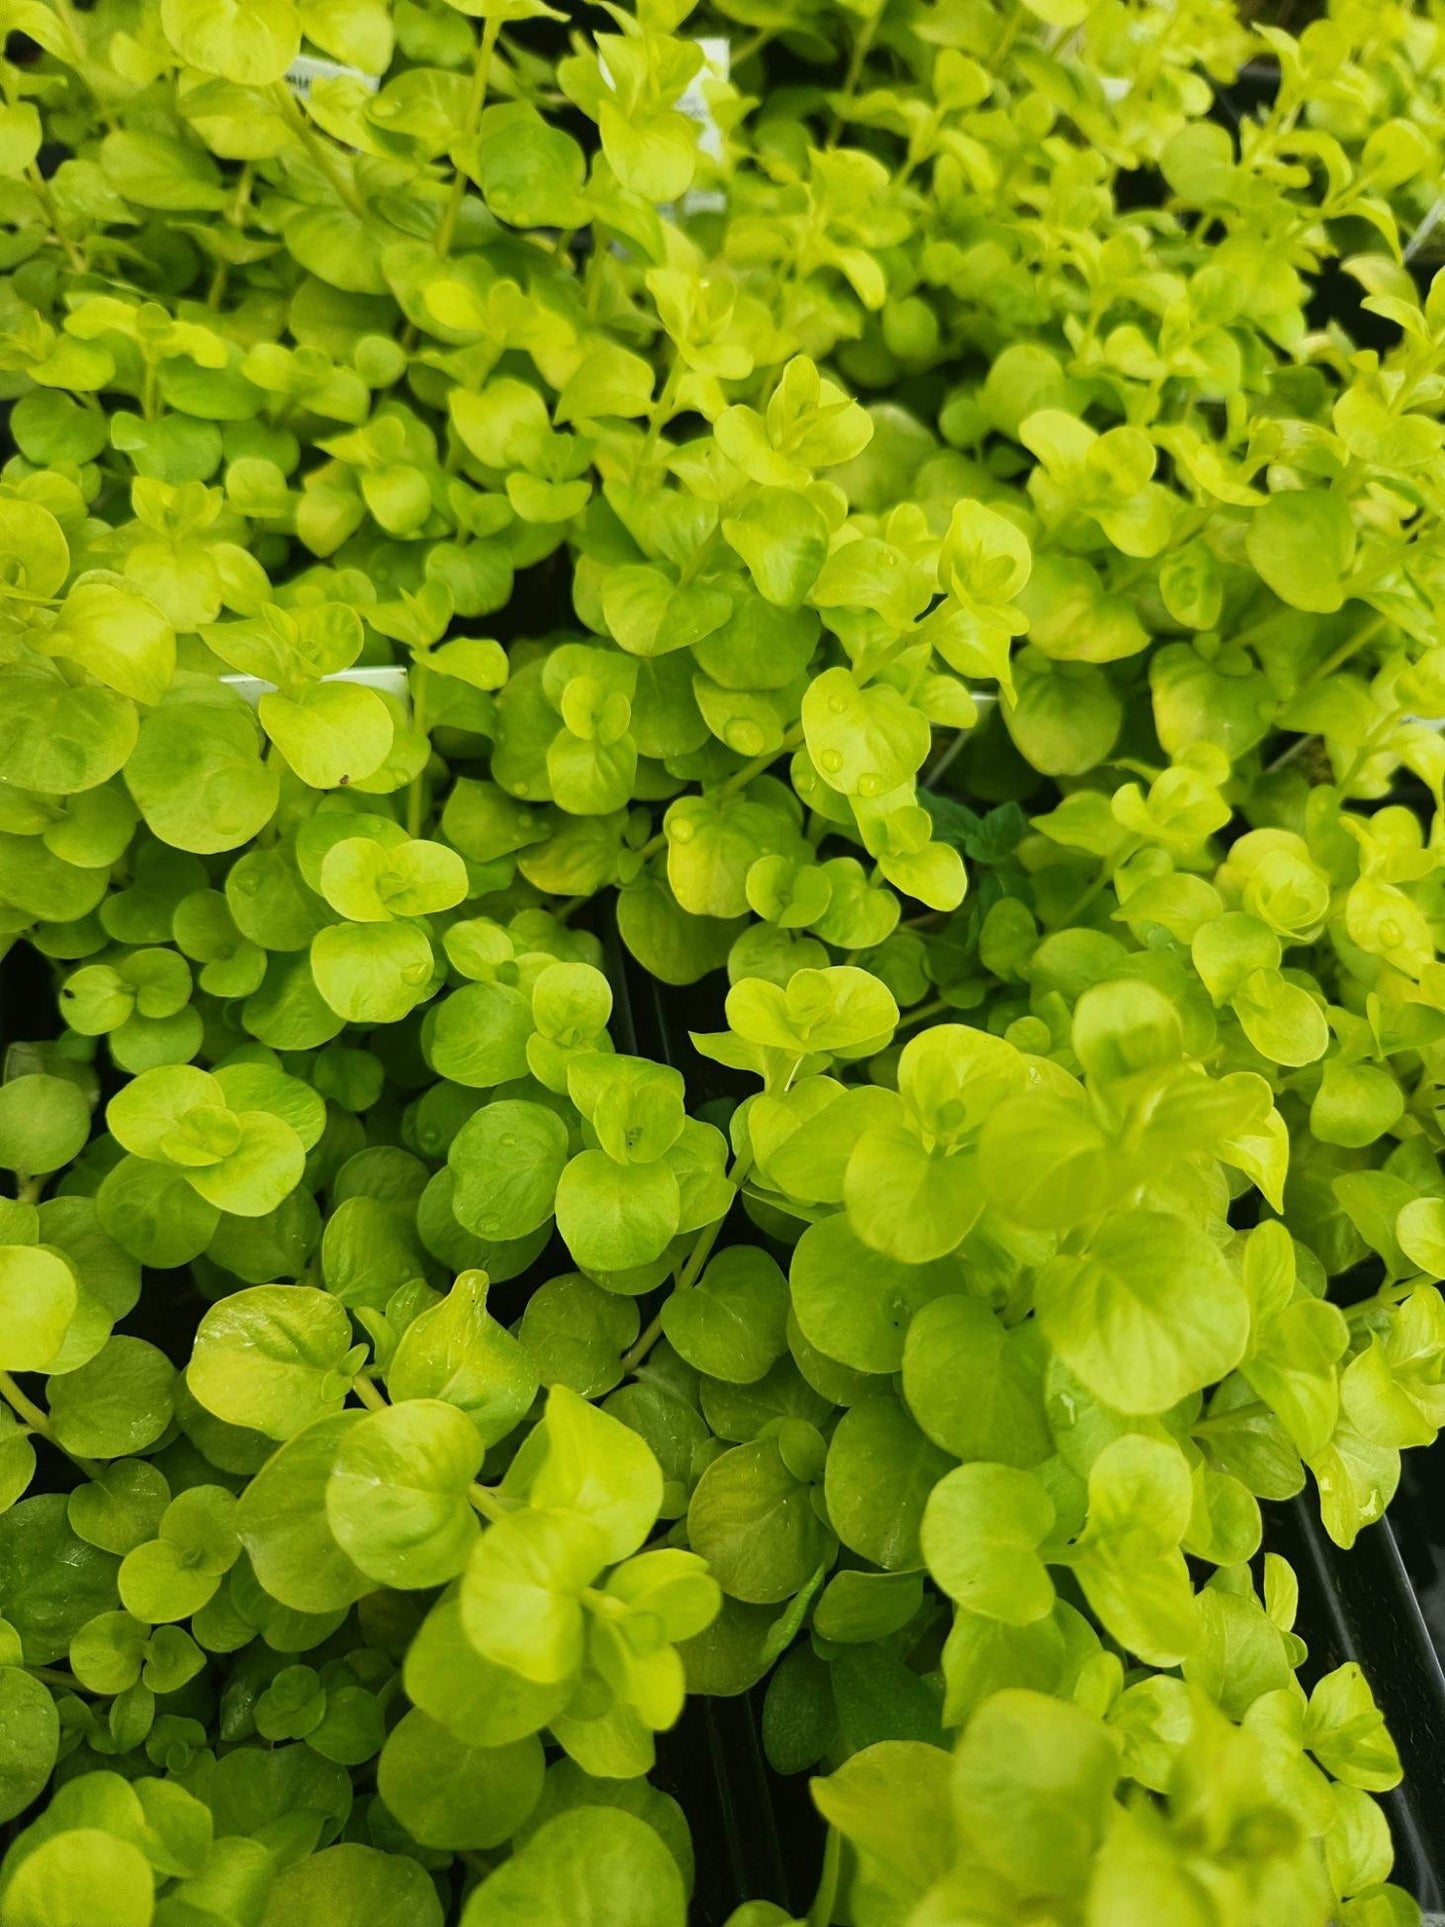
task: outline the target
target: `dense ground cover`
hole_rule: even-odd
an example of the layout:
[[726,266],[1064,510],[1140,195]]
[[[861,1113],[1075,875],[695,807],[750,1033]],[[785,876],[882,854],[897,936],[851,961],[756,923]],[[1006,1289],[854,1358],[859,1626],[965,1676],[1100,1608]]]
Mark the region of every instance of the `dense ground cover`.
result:
[[[552,12],[534,0],[9,1],[2,89],[1,375],[13,445],[0,482],[0,922],[15,953],[48,959],[60,1013],[7,1001],[0,1225],[0,1927],[682,1927],[693,1874],[686,1816],[647,1776],[687,1697],[765,1689],[764,1736],[777,1773],[808,1773],[828,1830],[808,1927],[1406,1925],[1379,1804],[1400,1766],[1360,1669],[1312,1666],[1260,1507],[1306,1490],[1341,1548],[1372,1522],[1445,1414],[1442,881],[1445,290],[1425,274],[1442,181],[1439,29],[1431,12],[1345,0],[1292,36],[1216,0],[725,0]],[[615,1017],[624,967],[687,996],[706,1082],[637,1051]],[[732,1927],[788,1918],[759,1898]]]

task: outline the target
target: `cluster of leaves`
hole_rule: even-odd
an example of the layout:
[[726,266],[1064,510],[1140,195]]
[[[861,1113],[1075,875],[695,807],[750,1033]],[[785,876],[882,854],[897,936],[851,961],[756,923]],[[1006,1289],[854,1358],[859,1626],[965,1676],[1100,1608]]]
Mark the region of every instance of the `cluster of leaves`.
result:
[[[1296,37],[1197,0],[642,0],[565,22],[534,0],[2,0],[0,369],[13,448],[0,473],[0,938],[51,960],[63,1034],[9,1048],[0,1108],[0,1626],[0,1927],[682,1927],[693,1879],[686,1820],[648,1774],[688,1695],[764,1691],[764,1739],[779,1773],[809,1772],[829,1834],[809,1927],[1020,1922],[1409,1927],[1380,1808],[1400,1764],[1359,1669],[1313,1670],[1260,1506],[1314,1487],[1326,1530],[1347,1548],[1445,1420],[1445,966],[1445,744],[1445,289],[1411,273],[1439,203],[1441,28],[1396,0],[1340,0]],[[707,1097],[637,1050],[613,998],[632,964],[664,985],[718,984]],[[1253,108],[1230,87],[1263,63],[1272,79]],[[788,1918],[758,1899],[733,1927]]]

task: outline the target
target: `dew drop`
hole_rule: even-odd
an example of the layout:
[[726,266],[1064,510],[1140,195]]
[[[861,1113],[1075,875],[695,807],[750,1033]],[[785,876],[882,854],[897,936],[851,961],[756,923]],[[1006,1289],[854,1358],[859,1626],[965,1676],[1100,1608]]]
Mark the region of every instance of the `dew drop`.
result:
[[858,793],[866,798],[871,798],[880,794],[883,787],[882,780],[876,773],[868,772],[859,777],[857,788]]
[[832,713],[840,715],[846,712],[847,704],[846,699],[840,695],[834,695],[829,699],[828,708]]
[[760,754],[764,746],[764,733],[759,725],[746,719],[729,723],[724,730],[724,739],[728,746],[738,753],[749,757]]
[[838,750],[827,750],[822,753],[820,760],[822,767],[827,771],[834,773],[838,772],[843,767],[843,756]]
[[685,844],[691,841],[694,835],[694,826],[688,818],[683,818],[668,826],[667,833],[671,840],[677,843]]

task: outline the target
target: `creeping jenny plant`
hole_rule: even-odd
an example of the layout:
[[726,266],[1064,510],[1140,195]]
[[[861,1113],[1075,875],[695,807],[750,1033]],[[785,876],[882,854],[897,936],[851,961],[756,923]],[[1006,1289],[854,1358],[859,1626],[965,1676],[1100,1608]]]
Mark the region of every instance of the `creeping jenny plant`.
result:
[[[0,481],[0,917],[6,942],[51,960],[62,1032],[9,1000],[0,1208],[0,1927],[683,1927],[694,1877],[685,1815],[648,1776],[689,1695],[759,1694],[772,1767],[813,1777],[820,1843],[803,1891],[754,1896],[733,1926],[972,1927],[1408,1927],[1381,1807],[1399,1762],[1361,1671],[1312,1663],[1261,1507],[1303,1491],[1347,1548],[1445,1417],[1444,928],[1445,643],[1445,286],[1421,272],[1440,204],[1445,46],[1435,13],[1387,0],[1339,0],[1295,36],[1207,0],[655,0],[558,12],[530,0],[3,0],[0,366],[12,442]],[[624,957],[701,1008],[694,1082],[638,1048],[615,1004]],[[408,695],[351,672],[395,664]]]

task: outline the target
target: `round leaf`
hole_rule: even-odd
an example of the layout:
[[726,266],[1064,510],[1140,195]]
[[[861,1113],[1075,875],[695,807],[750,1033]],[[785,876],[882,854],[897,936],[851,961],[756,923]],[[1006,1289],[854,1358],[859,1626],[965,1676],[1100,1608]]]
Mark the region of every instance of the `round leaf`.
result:
[[17,1666],[0,1666],[0,1820],[10,1821],[42,1793],[57,1759],[60,1735],[59,1719],[52,1696],[41,1681]]
[[200,1321],[187,1374],[189,1389],[205,1409],[232,1425],[247,1427],[285,1441],[315,1420],[339,1410],[346,1396],[346,1382],[337,1371],[351,1346],[351,1327],[346,1311],[329,1293],[306,1286],[262,1286],[237,1293],[212,1306]]
[[42,1074],[25,1075],[0,1087],[0,1165],[31,1176],[57,1171],[78,1155],[90,1134],[90,1108],[80,1087],[69,1079]]
[[103,1920],[107,1927],[150,1927],[154,1910],[154,1883],[151,1867],[139,1847],[98,1828],[84,1827],[54,1834],[34,1848],[15,1869],[0,1906],[4,1927],[94,1927]]
[[1161,1413],[1189,1394],[1220,1381],[1243,1357],[1249,1334],[1249,1309],[1244,1289],[1215,1243],[1179,1216],[1141,1210],[1113,1217],[1100,1227],[1082,1254],[1057,1256],[1039,1272],[1035,1287],[1036,1309],[1047,1336],[1071,1371],[1107,1405],[1126,1413]]
[[442,1927],[443,1914],[432,1879],[414,1859],[347,1842],[300,1859],[281,1873],[271,1893],[264,1917],[265,1927]]
[[416,1399],[369,1414],[340,1438],[326,1496],[327,1517],[338,1544],[363,1572],[383,1585],[421,1589],[447,1581],[463,1568],[480,1529],[467,1493],[481,1466],[483,1446],[468,1418],[453,1406],[436,1399]]
[[38,1246],[0,1245],[0,1368],[7,1370],[44,1370],[57,1360],[77,1305],[77,1285],[69,1265],[57,1254]]
[[541,1827],[507,1863],[488,1876],[467,1903],[462,1927],[536,1927],[539,1922],[567,1922],[567,1927],[685,1927],[686,1904],[683,1880],[673,1857],[656,1832],[642,1820],[617,1809],[578,1808],[558,1815]]
[[377,1788],[394,1816],[422,1846],[453,1851],[496,1848],[512,1837],[529,1816],[542,1792],[545,1764],[541,1742],[534,1734],[500,1747],[481,1748],[464,1744],[423,1712],[412,1709],[390,1733],[378,1763]]

